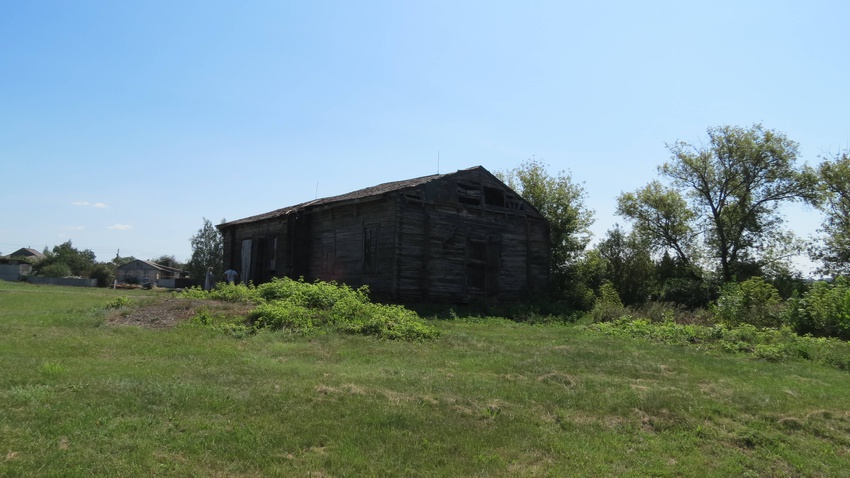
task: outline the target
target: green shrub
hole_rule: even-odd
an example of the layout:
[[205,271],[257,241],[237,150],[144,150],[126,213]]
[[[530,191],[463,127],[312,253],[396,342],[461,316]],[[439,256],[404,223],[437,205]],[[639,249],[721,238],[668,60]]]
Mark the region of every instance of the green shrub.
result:
[[297,304],[291,302],[280,300],[261,304],[255,309],[249,313],[248,318],[249,323],[256,329],[266,329],[277,330],[285,328],[295,331],[304,332],[308,332],[316,325],[321,325],[324,321],[320,315],[315,311]]
[[94,265],[90,273],[90,278],[97,280],[97,285],[100,287],[105,287],[112,286],[115,279],[114,268],[109,265],[103,263],[99,263]]
[[823,281],[815,282],[802,298],[792,297],[788,302],[788,308],[785,316],[788,323],[793,326],[798,334],[809,334],[821,337],[835,337],[845,340],[850,340],[850,281],[842,277],[830,283]]
[[44,267],[39,271],[41,276],[51,278],[60,278],[67,277],[71,275],[71,270],[69,266],[63,263],[55,262]]
[[333,281],[329,282],[316,281],[312,284],[305,282],[303,278],[296,281],[288,278],[275,278],[271,282],[263,284],[257,287],[258,295],[266,301],[285,300],[296,303],[304,307],[330,310],[336,302],[347,297],[352,297],[363,302],[368,302],[368,287],[364,286],[356,290],[344,284],[340,285]]
[[590,314],[594,322],[605,322],[618,319],[628,314],[629,310],[623,306],[622,302],[614,286],[611,282],[607,281],[600,286],[599,295],[596,300]]
[[356,333],[394,340],[406,340],[415,341],[435,338],[439,336],[439,331],[423,323],[422,319],[414,312],[401,306],[395,305],[384,305],[369,303],[363,303],[350,298],[336,303],[332,311],[333,320],[339,330],[351,333]]
[[259,293],[254,285],[218,283],[214,289],[209,292],[209,298],[223,301],[241,303],[246,303],[259,301]]
[[607,335],[619,337],[632,337],[671,345],[692,346],[729,353],[750,355],[756,358],[773,362],[779,362],[791,359],[807,360],[850,371],[850,342],[834,338],[800,336],[787,326],[777,329],[756,327],[750,324],[735,326],[721,324],[710,326],[677,324],[672,322],[653,323],[648,320],[625,317],[614,321],[590,324],[587,328]]
[[[415,312],[400,306],[385,305],[372,303],[368,296],[368,288],[364,287],[355,290],[348,286],[329,282],[306,283],[303,279],[296,281],[284,277],[259,286],[222,284],[208,292],[196,287],[184,290],[180,295],[188,298],[211,299],[235,302],[258,302],[257,307],[248,314],[246,327],[253,331],[286,329],[294,332],[307,333],[317,328],[328,327],[350,333],[356,333],[394,340],[422,340],[439,337],[439,331],[427,325]],[[247,335],[247,331],[235,324],[221,323],[208,314],[201,313],[194,319],[196,324],[221,329],[237,336]]]
[[711,312],[705,309],[690,309],[678,304],[667,302],[653,301],[649,301],[633,311],[633,316],[646,319],[652,322],[673,322],[681,324],[704,325],[712,325],[715,323],[714,316]]
[[197,286],[193,286],[184,289],[179,292],[175,292],[175,296],[180,297],[194,299],[205,299],[209,298],[209,293],[201,288]]
[[722,288],[720,296],[712,308],[716,321],[730,325],[748,324],[760,327],[781,327],[783,320],[783,305],[782,300],[775,288],[760,277],[753,277],[741,283],[728,283]]
[[110,309],[119,309],[126,306],[130,305],[132,300],[125,296],[115,298],[106,304],[105,308]]

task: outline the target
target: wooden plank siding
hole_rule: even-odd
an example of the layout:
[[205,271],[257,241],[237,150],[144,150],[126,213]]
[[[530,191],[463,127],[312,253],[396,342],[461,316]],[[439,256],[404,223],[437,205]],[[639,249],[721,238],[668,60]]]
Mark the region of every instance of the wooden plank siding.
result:
[[225,265],[241,271],[243,244],[251,244],[251,281],[266,281],[276,276],[303,277],[308,280],[332,280],[355,287],[368,284],[374,296],[402,301],[446,301],[463,302],[479,297],[513,300],[524,298],[533,290],[546,290],[549,277],[549,228],[542,215],[482,167],[386,184],[336,197],[318,200],[218,226],[224,237]]

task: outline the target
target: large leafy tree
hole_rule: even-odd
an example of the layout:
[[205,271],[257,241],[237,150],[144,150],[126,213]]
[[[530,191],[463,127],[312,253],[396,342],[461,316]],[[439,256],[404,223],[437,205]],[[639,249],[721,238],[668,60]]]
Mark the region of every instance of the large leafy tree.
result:
[[45,259],[39,262],[34,268],[35,272],[40,275],[59,277],[69,275],[83,277],[88,277],[94,266],[96,256],[94,252],[87,249],[81,251],[73,247],[71,239],[69,241],[53,247],[52,251],[45,250]]
[[592,236],[589,229],[594,220],[593,213],[586,205],[586,192],[583,186],[574,182],[571,176],[563,170],[554,176],[548,173],[548,165],[539,159],[531,158],[522,163],[518,168],[505,172],[499,172],[497,176],[543,214],[550,223],[550,240],[552,249],[551,276],[557,293],[562,297],[571,290],[578,279],[576,266]]
[[832,275],[847,275],[850,271],[850,153],[844,152],[822,162],[817,169],[818,178],[823,194],[822,208],[825,214],[825,219],[820,231],[825,234],[822,246],[813,250],[813,258],[821,262],[820,272]]
[[656,180],[633,192],[623,193],[618,198],[618,214],[634,221],[634,233],[642,239],[652,251],[662,254],[672,252],[681,264],[687,265],[692,264],[696,249],[695,242],[696,237],[693,227],[696,214],[688,205],[686,200],[678,190],[663,185]]
[[[687,200],[687,209],[693,217],[684,221],[692,231],[700,231],[707,258],[712,258],[723,282],[760,273],[766,254],[775,255],[777,249],[787,249],[793,244],[784,228],[780,207],[786,203],[796,201],[815,202],[817,198],[814,175],[807,170],[796,165],[798,145],[783,134],[757,124],[749,128],[725,126],[708,128],[708,144],[695,146],[685,142],[677,142],[667,146],[672,156],[668,162],[659,167],[660,174],[670,181],[669,194],[674,190]],[[636,222],[639,228],[652,231],[642,216],[622,207],[621,213]],[[659,206],[635,195],[635,201],[641,208],[660,214]],[[656,242],[663,243],[666,239],[658,236],[657,230],[653,235]]]
[[602,239],[596,247],[602,257],[608,262],[608,279],[617,292],[624,305],[636,305],[641,304],[649,300],[655,289],[657,275],[656,268],[650,253],[650,246],[643,236],[634,231],[627,233],[621,229],[618,224],[612,229],[607,231],[606,237]]
[[[223,272],[223,239],[221,234],[208,219],[204,218],[202,227],[198,231],[190,240],[192,248],[192,256],[186,265],[185,270],[194,280],[203,279],[208,268],[212,267],[215,275],[218,276]],[[225,222],[223,218],[221,222]]]

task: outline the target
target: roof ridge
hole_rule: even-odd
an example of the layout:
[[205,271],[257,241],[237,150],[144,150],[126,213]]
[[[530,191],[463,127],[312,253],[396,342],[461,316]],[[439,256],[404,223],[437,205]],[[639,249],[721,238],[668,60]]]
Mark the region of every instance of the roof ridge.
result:
[[218,228],[254,221],[284,216],[310,206],[330,204],[347,200],[375,196],[390,192],[399,191],[411,187],[415,187],[458,172],[481,168],[481,165],[449,173],[427,175],[409,179],[386,182],[352,191],[343,194],[314,199],[309,201],[263,213],[219,224]]

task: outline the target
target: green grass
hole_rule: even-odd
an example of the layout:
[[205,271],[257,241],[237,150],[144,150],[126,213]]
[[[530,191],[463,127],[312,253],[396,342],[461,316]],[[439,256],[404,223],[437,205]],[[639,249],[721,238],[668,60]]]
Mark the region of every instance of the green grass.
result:
[[532,326],[504,321],[428,321],[442,332],[439,339],[420,343],[392,341],[339,333],[296,334],[272,332],[239,338],[195,325],[156,329],[109,325],[104,319],[109,304],[156,300],[157,292],[52,287],[0,282],[0,476],[735,476],[850,476],[850,373],[827,366],[795,360],[778,363],[609,335],[576,326]]

